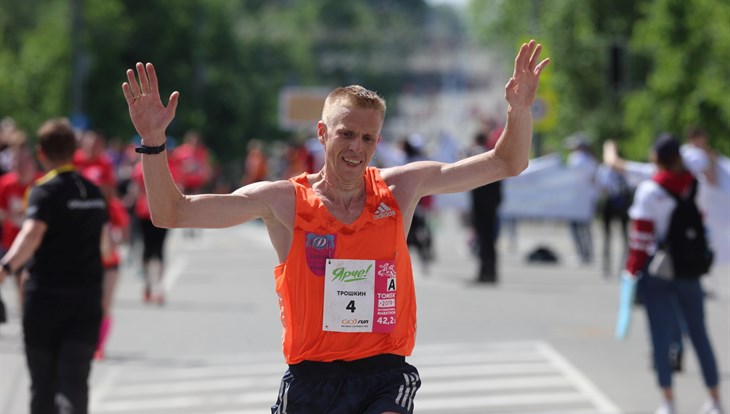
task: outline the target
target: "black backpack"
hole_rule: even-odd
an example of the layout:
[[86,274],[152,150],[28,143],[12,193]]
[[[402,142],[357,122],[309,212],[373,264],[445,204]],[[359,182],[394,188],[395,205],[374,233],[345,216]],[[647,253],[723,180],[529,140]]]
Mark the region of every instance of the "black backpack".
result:
[[697,180],[693,179],[689,194],[683,198],[677,195],[664,186],[661,187],[676,201],[676,206],[671,215],[669,230],[664,240],[659,247],[665,249],[671,257],[675,278],[696,278],[709,272],[715,255],[709,247],[701,214],[695,202],[698,184]]

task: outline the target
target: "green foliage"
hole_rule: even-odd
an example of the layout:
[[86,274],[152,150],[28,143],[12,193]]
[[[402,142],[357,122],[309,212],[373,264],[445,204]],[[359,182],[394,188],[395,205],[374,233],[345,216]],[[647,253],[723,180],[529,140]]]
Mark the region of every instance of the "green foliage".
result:
[[473,0],[470,5],[472,33],[483,43],[511,50],[515,48],[515,39],[523,41],[528,37],[534,37],[545,45],[552,62],[548,69],[551,73],[550,86],[556,94],[558,119],[553,130],[547,134],[548,147],[559,148],[559,140],[576,130],[586,131],[594,140],[594,149],[598,150],[600,141],[610,138],[619,140],[626,155],[631,158],[645,159],[650,143],[659,132],[670,131],[680,135],[689,124],[704,125],[710,133],[712,145],[726,153],[730,153],[730,142],[727,138],[730,116],[730,70],[726,63],[730,57],[730,3],[713,0],[617,0],[609,2],[598,0],[557,0],[548,2],[537,0]]
[[[14,2],[6,0],[1,4],[0,15],[5,17],[0,21],[0,34],[0,89],[3,97],[0,101],[0,117],[11,115],[22,129],[34,132],[43,120],[51,116],[58,116],[69,111],[69,86],[71,74],[70,55],[70,32],[62,20],[69,15],[68,7],[62,2],[53,2],[38,8],[40,2]],[[17,14],[18,20],[13,19]]]
[[645,4],[643,17],[636,22],[632,47],[653,62],[645,86],[629,95],[626,100],[625,124],[634,132],[634,143],[646,148],[658,131],[667,131],[681,135],[687,126],[695,124],[703,125],[709,132],[712,145],[725,153],[730,153],[730,142],[727,138],[730,122],[730,70],[726,62],[730,57],[730,28],[727,24],[730,19],[730,3],[710,0],[659,0]]
[[[398,90],[403,72],[401,62],[421,39],[421,28],[427,7],[423,0],[314,0],[303,2],[284,0],[147,0],[143,2],[136,0],[0,0],[0,88],[4,96],[0,103],[0,116],[11,116],[25,129],[33,132],[44,118],[71,115],[74,75],[79,79],[77,90],[83,91],[81,102],[92,127],[125,139],[134,133],[119,86],[126,80],[125,71],[137,62],[153,62],[157,70],[163,102],[175,90],[180,91],[180,103],[176,117],[168,132],[177,137],[192,128],[201,130],[207,142],[224,162],[244,156],[247,139],[285,139],[290,132],[280,130],[277,123],[278,91],[285,86],[335,86],[347,83],[363,83],[387,96]],[[71,12],[74,5],[82,7],[81,38],[77,49],[73,46]]]

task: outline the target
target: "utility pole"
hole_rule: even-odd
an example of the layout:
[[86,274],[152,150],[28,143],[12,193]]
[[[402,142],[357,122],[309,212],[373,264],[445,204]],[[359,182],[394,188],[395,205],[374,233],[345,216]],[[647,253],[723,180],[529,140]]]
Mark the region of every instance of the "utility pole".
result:
[[71,119],[74,126],[80,129],[88,129],[89,122],[85,112],[85,83],[88,73],[88,58],[83,43],[84,24],[83,13],[83,0],[70,0],[71,29],[71,46],[73,62],[71,85]]

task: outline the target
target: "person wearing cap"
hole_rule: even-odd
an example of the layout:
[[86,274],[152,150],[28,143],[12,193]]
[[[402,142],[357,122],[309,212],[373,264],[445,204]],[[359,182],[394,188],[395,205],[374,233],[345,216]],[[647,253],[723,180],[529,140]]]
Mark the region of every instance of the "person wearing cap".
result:
[[639,291],[644,302],[649,324],[657,381],[662,393],[663,401],[656,414],[675,414],[670,355],[670,342],[676,341],[679,319],[683,320],[699,361],[705,385],[708,389],[709,399],[701,410],[701,414],[723,414],[718,385],[719,381],[716,361],[704,321],[704,296],[699,278],[688,275],[677,275],[671,279],[648,271],[647,266],[650,256],[655,252],[658,241],[664,240],[669,231],[670,219],[677,203],[667,190],[682,198],[695,189],[697,180],[684,166],[680,153],[680,143],[674,136],[665,133],[658,137],[653,147],[651,157],[658,170],[652,178],[641,182],[637,188],[629,212],[631,223],[629,251],[624,273],[628,277],[639,278]]

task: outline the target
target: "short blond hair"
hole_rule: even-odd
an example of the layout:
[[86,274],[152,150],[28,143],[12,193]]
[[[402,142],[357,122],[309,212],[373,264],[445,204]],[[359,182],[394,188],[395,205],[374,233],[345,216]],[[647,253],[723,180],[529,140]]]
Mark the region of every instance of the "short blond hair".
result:
[[339,87],[330,92],[325,101],[322,113],[322,120],[329,124],[329,117],[336,106],[340,106],[344,104],[350,104],[360,108],[369,109],[373,109],[379,112],[383,119],[386,111],[386,101],[375,92],[367,89],[359,85],[349,85],[351,86]]

